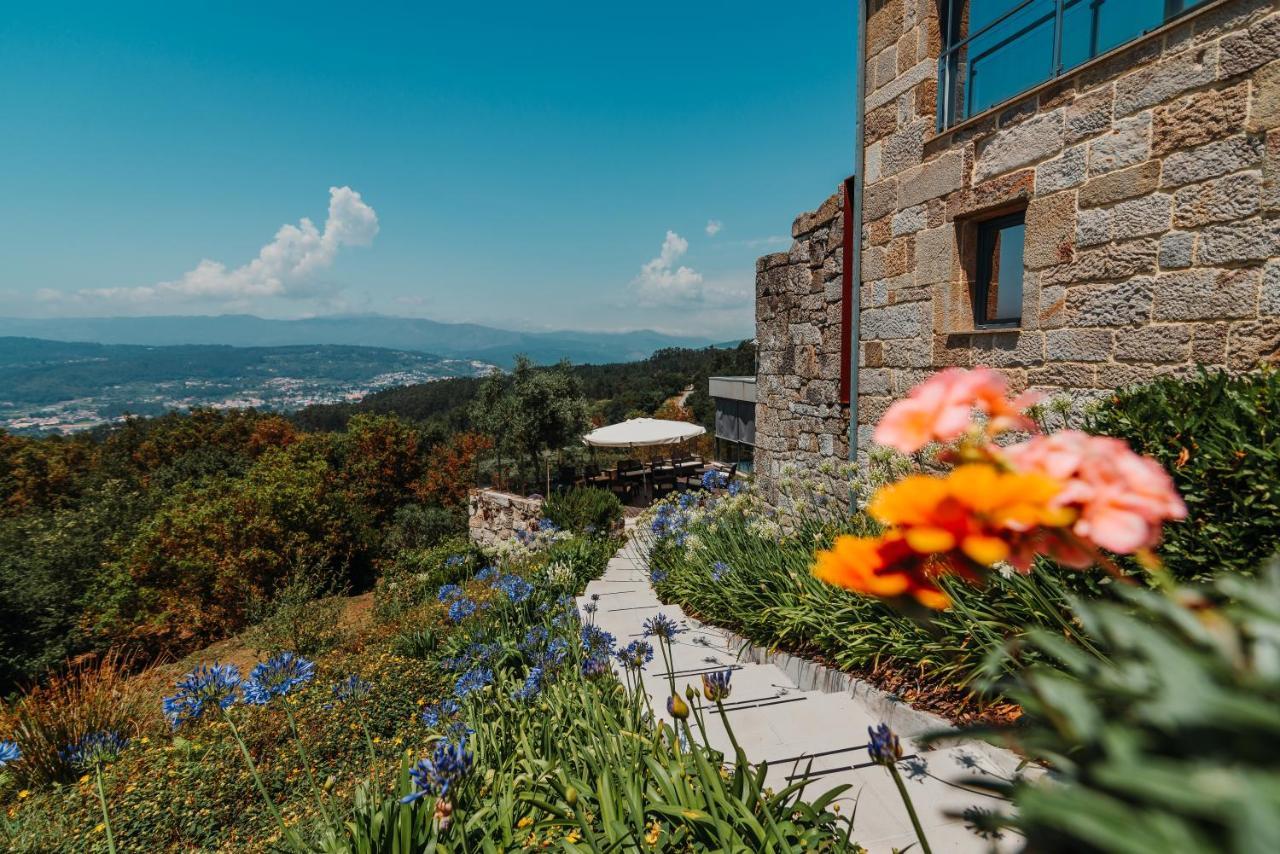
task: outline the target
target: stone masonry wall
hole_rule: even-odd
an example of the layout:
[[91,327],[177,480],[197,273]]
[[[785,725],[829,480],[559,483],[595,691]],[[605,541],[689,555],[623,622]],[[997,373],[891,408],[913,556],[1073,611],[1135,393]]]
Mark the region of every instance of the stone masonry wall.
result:
[[818,210],[801,215],[792,225],[793,242],[789,252],[768,255],[758,259],[756,281],[756,322],[758,358],[754,469],[757,480],[771,501],[777,501],[777,485],[788,466],[811,475],[826,461],[847,457],[848,411],[840,403],[843,200],[843,190],[828,198]]
[[[1243,371],[1280,353],[1280,0],[1223,0],[1008,103],[938,134],[935,121],[940,30],[937,0],[882,0],[869,15],[859,340],[858,448],[869,448],[871,429],[889,404],[931,373],[946,366],[992,366],[1005,372],[1015,390],[1031,387],[1083,400],[1162,374],[1189,372],[1197,363]],[[791,252],[764,256],[757,264],[757,332],[759,351],[756,475],[768,495],[786,465],[809,471],[824,460],[846,458],[847,413],[839,406],[841,226],[839,193],[795,222]],[[1017,329],[974,330],[972,307],[976,221],[1025,208],[1024,299],[1021,324]]]
[[517,531],[536,529],[541,516],[542,500],[535,498],[527,498],[491,489],[477,489],[471,491],[469,498],[469,533],[472,541],[481,546],[492,547],[514,539]]
[[[1016,388],[1033,387],[1083,398],[1161,374],[1185,372],[1197,363],[1243,370],[1280,352],[1280,113],[1280,0],[1230,0],[1212,5],[1095,63],[941,134],[935,132],[937,69],[941,46],[937,0],[888,0],[869,16],[868,41],[859,421],[859,446],[890,402],[935,370],[952,365],[1002,368]],[[973,330],[971,300],[974,220],[1021,206],[1026,208],[1024,302],[1020,329],[995,331]]]

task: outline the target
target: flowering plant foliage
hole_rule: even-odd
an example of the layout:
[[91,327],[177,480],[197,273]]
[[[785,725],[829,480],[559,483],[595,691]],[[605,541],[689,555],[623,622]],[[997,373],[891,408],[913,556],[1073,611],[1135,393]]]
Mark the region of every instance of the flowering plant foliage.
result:
[[823,581],[865,594],[938,609],[949,606],[949,598],[936,581],[942,574],[980,583],[996,565],[1005,562],[1026,573],[1038,554],[1075,568],[1109,563],[1102,550],[1142,556],[1150,566],[1155,561],[1149,550],[1159,542],[1163,522],[1184,518],[1187,510],[1167,474],[1155,462],[1135,454],[1123,442],[1070,430],[1048,435],[1038,434],[1005,448],[994,440],[1010,430],[1036,431],[1035,423],[1021,412],[1035,400],[1029,396],[1008,400],[1004,377],[988,369],[940,371],[888,410],[875,431],[876,441],[911,454],[931,442],[955,442],[941,457],[955,466],[945,474],[916,474],[877,490],[866,510],[887,530],[876,537],[839,536],[832,548],[817,553],[812,572]]

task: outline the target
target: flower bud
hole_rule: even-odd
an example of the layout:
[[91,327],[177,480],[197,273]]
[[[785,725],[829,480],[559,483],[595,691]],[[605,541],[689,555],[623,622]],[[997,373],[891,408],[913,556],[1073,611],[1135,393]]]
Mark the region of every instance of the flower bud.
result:
[[683,721],[688,718],[690,711],[689,707],[684,700],[674,693],[669,698],[667,702],[667,708],[668,712],[674,719]]
[[576,806],[579,796],[578,790],[574,786],[569,786],[565,791],[565,795],[564,795],[566,803],[571,807]]

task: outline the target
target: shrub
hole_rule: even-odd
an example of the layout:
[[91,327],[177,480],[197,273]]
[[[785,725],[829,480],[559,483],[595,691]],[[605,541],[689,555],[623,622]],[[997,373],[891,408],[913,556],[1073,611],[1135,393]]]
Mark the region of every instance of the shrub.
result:
[[132,738],[157,729],[161,722],[153,688],[146,679],[129,679],[137,662],[127,655],[109,653],[97,659],[73,665],[22,696],[1,716],[4,731],[21,749],[23,759],[9,767],[18,785],[34,787],[71,779],[76,772],[63,757],[62,751],[92,733],[109,732]]
[[579,487],[551,494],[544,502],[542,510],[544,516],[563,529],[592,534],[609,534],[619,524],[623,516],[623,507],[618,498],[609,491],[593,487]]
[[1280,548],[1280,369],[1268,368],[1237,376],[1205,371],[1189,379],[1165,378],[1143,386],[1118,392],[1089,416],[1088,430],[1125,439],[1136,451],[1155,458],[1170,472],[1189,509],[1187,521],[1167,526],[1160,551],[1169,568],[1178,578],[1203,580],[1220,571],[1250,572]]
[[419,550],[432,548],[440,544],[443,540],[465,534],[467,525],[465,509],[434,507],[421,504],[409,504],[398,508],[394,515],[384,543],[384,549],[391,554],[403,550]]
[[424,660],[430,658],[438,646],[438,639],[435,632],[429,628],[418,628],[405,630],[392,639],[392,650],[394,654],[403,657]]
[[347,635],[341,620],[346,600],[332,579],[319,572],[296,568],[288,582],[273,599],[251,610],[251,618],[258,623],[249,631],[249,637],[261,653],[272,654],[283,651],[290,651],[307,656],[313,656],[337,647]]
[[413,607],[433,597],[440,586],[465,580],[475,574],[483,564],[484,556],[470,540],[464,537],[455,537],[443,541],[433,548],[403,550],[383,566],[383,570],[374,592],[374,612],[377,619],[388,620],[398,618]]
[[1026,850],[1051,854],[1087,851],[1275,851],[1280,827],[1280,677],[1275,665],[1280,626],[1280,561],[1255,578],[1223,575],[1208,594],[1184,589],[1171,597],[1135,586],[1117,585],[1118,599],[1076,603],[1077,616],[1103,649],[1103,656],[1090,655],[1051,632],[1032,631],[1026,641],[1054,660],[1019,672],[1001,687],[1022,705],[1027,715],[1019,727],[985,733],[991,741],[1016,747],[1030,759],[1050,762],[1056,771],[1050,780],[1019,780],[1001,788],[1016,799],[1017,815],[986,817],[992,824],[1013,828],[1026,837]]

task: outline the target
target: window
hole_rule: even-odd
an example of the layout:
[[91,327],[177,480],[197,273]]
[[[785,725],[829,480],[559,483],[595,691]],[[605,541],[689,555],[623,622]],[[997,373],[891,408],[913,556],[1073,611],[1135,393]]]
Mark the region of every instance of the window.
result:
[[974,327],[991,327],[1018,326],[1021,321],[1023,297],[1023,255],[1025,228],[1024,213],[1020,212],[977,223],[977,265],[974,295]]
[[940,64],[938,123],[939,130],[1009,99],[1148,32],[1208,0],[947,0],[944,27],[946,42]]

